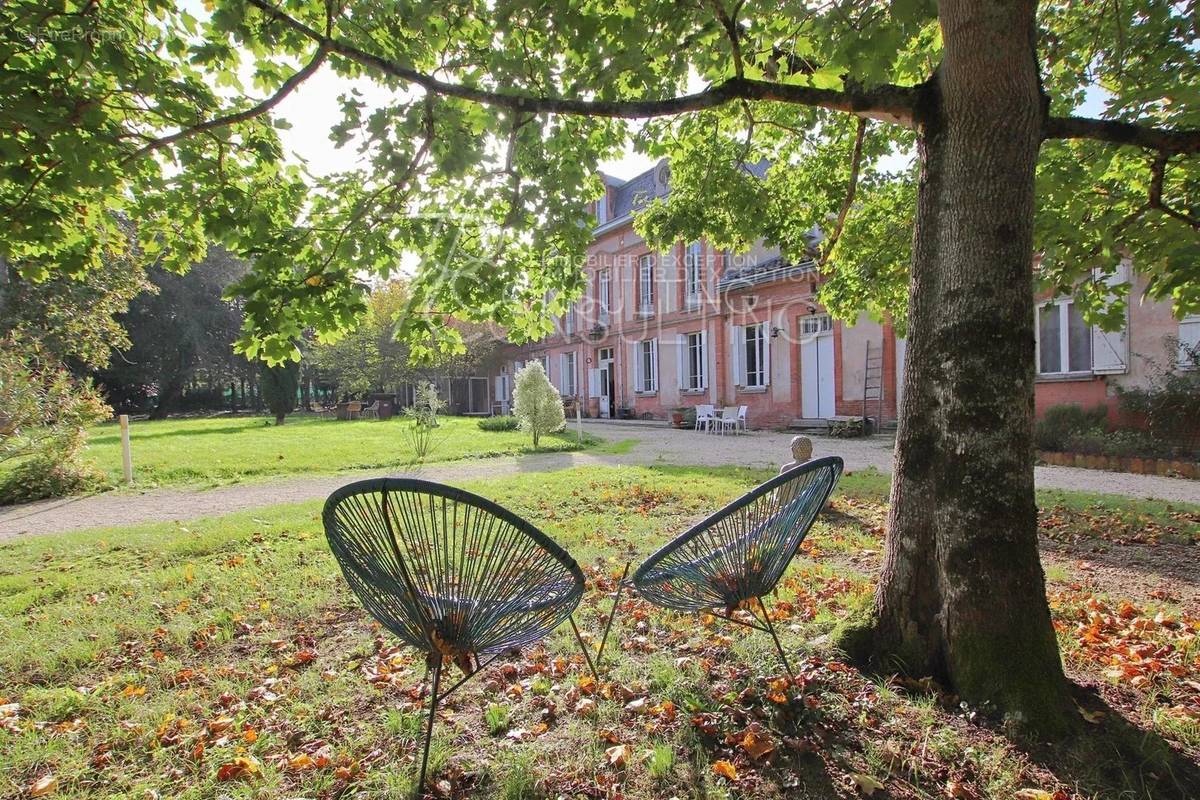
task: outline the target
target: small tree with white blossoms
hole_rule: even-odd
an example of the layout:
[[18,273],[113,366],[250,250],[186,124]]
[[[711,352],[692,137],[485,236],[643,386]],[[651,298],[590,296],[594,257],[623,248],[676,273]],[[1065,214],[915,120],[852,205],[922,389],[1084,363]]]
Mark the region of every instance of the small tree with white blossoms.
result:
[[532,433],[534,449],[538,447],[541,436],[561,430],[566,424],[562,402],[558,392],[550,382],[541,364],[535,361],[528,364],[516,374],[513,392],[514,415],[518,418],[520,430]]

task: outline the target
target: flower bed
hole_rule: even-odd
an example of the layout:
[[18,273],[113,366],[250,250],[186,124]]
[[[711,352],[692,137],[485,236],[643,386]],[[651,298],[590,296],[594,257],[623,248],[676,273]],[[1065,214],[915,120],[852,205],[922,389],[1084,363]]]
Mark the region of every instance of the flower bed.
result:
[[1051,465],[1076,467],[1110,471],[1200,479],[1200,462],[1177,459],[1112,456],[1067,452],[1038,451],[1038,457],[1040,461]]

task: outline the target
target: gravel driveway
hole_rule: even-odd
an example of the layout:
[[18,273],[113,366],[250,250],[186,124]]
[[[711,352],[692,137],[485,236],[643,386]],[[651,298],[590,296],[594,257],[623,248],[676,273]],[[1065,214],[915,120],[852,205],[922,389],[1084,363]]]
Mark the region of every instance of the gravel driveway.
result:
[[[116,492],[87,497],[53,500],[0,509],[0,540],[17,536],[150,522],[179,521],[286,503],[324,498],[336,488],[352,480],[379,474],[375,472],[286,479],[208,489],[154,489],[142,493]],[[674,465],[775,467],[790,458],[791,433],[755,432],[747,436],[713,436],[655,425],[585,422],[585,430],[608,441],[638,440],[626,453],[552,453],[430,465],[416,471],[395,474],[453,483],[532,472],[548,472],[579,466],[670,464]],[[1048,466],[1034,470],[1038,487],[1078,490],[1200,504],[1200,482],[1168,478]],[[887,437],[849,440],[813,436],[814,456],[841,455],[850,471],[873,466],[886,473],[891,470],[893,442]]]

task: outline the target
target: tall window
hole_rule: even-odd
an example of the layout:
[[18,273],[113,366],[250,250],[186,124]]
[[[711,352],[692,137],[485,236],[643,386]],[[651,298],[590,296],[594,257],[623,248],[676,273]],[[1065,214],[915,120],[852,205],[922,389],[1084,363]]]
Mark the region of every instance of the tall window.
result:
[[560,394],[563,396],[572,397],[577,394],[576,371],[576,354],[574,351],[561,354],[561,368],[562,372],[560,382]]
[[1038,310],[1038,373],[1048,375],[1087,372],[1091,371],[1091,330],[1071,299],[1062,299],[1042,304]]
[[766,385],[766,333],[765,322],[746,326],[742,328],[743,360],[743,385],[747,387],[761,387]]
[[699,305],[701,301],[704,276],[702,253],[700,242],[693,242],[687,246],[684,262],[685,273],[684,277],[686,306],[693,307]]
[[635,391],[643,393],[652,393],[657,391],[658,375],[657,339],[639,341],[635,346],[636,364],[636,374]]
[[705,374],[706,366],[705,338],[702,332],[686,334],[685,341],[686,345],[685,354],[685,367],[683,388],[690,390],[700,390],[706,388],[706,378]]
[[569,335],[573,334],[575,329],[575,306],[571,305],[567,310],[564,316],[563,323],[563,330],[564,334]]
[[654,267],[653,254],[642,255],[639,261],[639,312],[645,314],[651,314],[654,310]]
[[600,319],[607,322],[611,308],[611,278],[609,269],[604,269],[598,272],[598,279],[597,290]]

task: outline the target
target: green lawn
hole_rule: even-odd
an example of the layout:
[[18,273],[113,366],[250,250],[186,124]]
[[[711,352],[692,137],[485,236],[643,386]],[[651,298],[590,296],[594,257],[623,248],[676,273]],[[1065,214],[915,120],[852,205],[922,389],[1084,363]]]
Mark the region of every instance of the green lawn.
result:
[[[385,421],[337,421],[294,414],[280,428],[264,417],[233,417],[172,419],[161,421],[134,421],[131,425],[131,448],[138,487],[192,484],[212,485],[282,476],[403,467],[413,461],[413,452],[403,432],[407,422],[398,417]],[[486,432],[479,429],[475,418],[443,417],[427,462],[488,457],[532,452],[531,438],[522,432]],[[85,455],[103,469],[114,486],[121,478],[120,431],[114,422],[92,428]],[[580,447],[574,430],[542,438],[539,450],[571,450]]]
[[[54,785],[57,797],[88,798],[398,798],[410,791],[423,708],[423,661],[381,632],[355,603],[326,547],[315,501],[180,524],[159,524],[31,538],[0,545],[0,798],[26,798],[34,785]],[[822,637],[871,599],[887,479],[867,471],[847,476],[778,590],[775,620],[802,678],[789,690],[765,636],[708,619],[662,612],[633,597],[623,603],[603,683],[591,681],[566,627],[454,694],[438,727],[432,763],[440,797],[813,798],[850,797],[897,798],[1063,798],[1176,796],[1157,765],[1118,766],[1107,744],[1082,736],[1051,758],[1016,747],[993,726],[974,724],[948,694],[867,676],[841,663]],[[734,469],[612,467],[526,475],[468,485],[531,520],[565,546],[582,563],[592,585],[576,617],[594,642],[615,574],[768,474]],[[1137,635],[1157,649],[1199,625],[1167,603],[1137,609]],[[1055,618],[1067,647],[1094,606],[1119,608],[1120,599],[1071,591],[1071,603],[1055,595]],[[1115,687],[1138,695],[1151,711],[1179,703],[1199,664],[1149,685]],[[1106,685],[1108,665],[1091,640],[1066,650],[1074,676]],[[1186,749],[1200,724],[1172,711],[1173,727],[1136,719]],[[1162,525],[1178,522],[1181,509],[1123,503],[1121,510]],[[1147,624],[1160,610],[1172,618],[1172,628]]]

